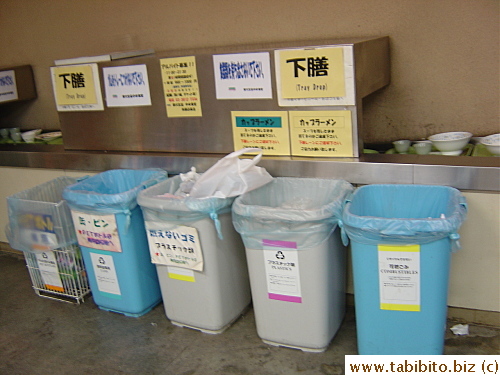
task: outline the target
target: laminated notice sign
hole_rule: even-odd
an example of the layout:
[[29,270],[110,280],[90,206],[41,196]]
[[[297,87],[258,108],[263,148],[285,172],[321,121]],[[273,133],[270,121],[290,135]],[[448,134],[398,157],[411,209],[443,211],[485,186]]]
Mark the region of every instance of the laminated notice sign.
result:
[[337,110],[335,111],[289,111],[290,122],[291,144],[291,152],[293,156],[332,157],[354,157],[352,115],[350,110]]
[[268,298],[275,300],[298,303],[302,303],[297,244],[294,242],[269,240],[263,239],[263,250],[268,294]]
[[324,46],[279,50],[275,51],[276,84],[278,97],[279,106],[330,106],[355,105],[355,89],[353,55],[352,46]]
[[90,256],[93,269],[98,288],[100,292],[107,293],[111,295],[116,297],[121,296],[121,293],[113,258],[111,255],[106,255],[90,252]]
[[89,214],[72,210],[71,212],[79,245],[90,248],[115,252],[122,252],[120,240],[117,227],[116,219],[115,215],[111,214],[100,215],[96,214]]
[[60,277],[56,258],[53,252],[49,251],[35,254],[37,261],[38,266],[42,280],[46,287],[48,289],[60,292],[64,292],[64,288]]
[[146,221],[145,224],[152,263],[178,267],[198,271],[203,271],[203,256],[197,229],[192,227],[177,225],[179,226],[169,226],[159,222]]
[[239,150],[243,148],[260,148],[263,155],[271,155],[290,156],[290,150],[288,116],[287,111],[231,111],[232,118],[234,149]]
[[79,65],[74,65],[51,67],[51,71],[54,94],[58,111],[92,111],[104,109],[101,91],[97,64],[83,64]]
[[160,60],[160,64],[167,114],[168,117],[202,117],[202,112],[200,98],[200,94],[198,81],[195,56],[188,56],[184,57],[166,58]]
[[147,69],[146,64],[140,65],[125,66],[113,67],[107,67],[103,68],[103,74],[107,105],[109,107],[142,106],[147,106],[151,105],[151,101]]
[[420,311],[420,245],[378,245],[378,258],[380,301],[380,309],[385,310],[412,311]]
[[272,98],[272,91],[270,61],[269,52],[260,52],[258,53],[250,53],[217,55],[213,55],[214,74],[216,86],[216,93],[217,99],[268,99]]

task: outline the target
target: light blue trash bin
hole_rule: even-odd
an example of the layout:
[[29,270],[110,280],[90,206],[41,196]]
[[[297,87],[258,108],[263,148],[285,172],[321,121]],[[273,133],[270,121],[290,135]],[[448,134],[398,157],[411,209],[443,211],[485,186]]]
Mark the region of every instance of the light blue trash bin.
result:
[[359,355],[435,355],[443,353],[446,326],[448,283],[451,253],[459,248],[457,231],[466,217],[466,200],[457,189],[443,186],[409,185],[368,185],[358,188],[344,206],[342,221],[338,224],[343,228],[344,242],[351,241],[358,348]]
[[161,301],[161,294],[155,267],[150,261],[147,237],[145,233],[144,222],[141,209],[137,204],[137,196],[140,191],[167,178],[167,173],[162,169],[130,170],[123,169],[104,172],[67,187],[62,194],[71,209],[74,226],[81,249],[88,274],[94,301],[100,309],[111,311],[134,317],[144,315]]

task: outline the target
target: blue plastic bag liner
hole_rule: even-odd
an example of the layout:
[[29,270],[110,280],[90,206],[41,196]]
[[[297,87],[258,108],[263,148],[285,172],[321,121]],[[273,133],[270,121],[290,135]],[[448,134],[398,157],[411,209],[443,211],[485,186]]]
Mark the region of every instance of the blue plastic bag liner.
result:
[[70,208],[78,211],[105,214],[113,214],[122,213],[130,216],[131,212],[137,205],[137,196],[139,192],[167,178],[167,171],[160,169],[148,169],[138,170],[118,169],[103,172],[78,183],[67,187],[63,192],[63,198],[67,201]]
[[466,217],[467,209],[465,197],[455,188],[444,186],[414,185],[398,185],[382,184],[380,185],[369,185],[358,188],[351,197],[347,200],[343,211],[342,220],[338,225],[342,228],[344,244],[347,244],[349,238],[354,241],[366,244],[424,244],[448,237],[452,242],[452,251],[460,248],[458,230]]
[[329,238],[330,234],[334,231],[341,216],[344,201],[353,190],[352,185],[345,181],[313,178],[292,178],[280,177],[260,188],[244,194],[237,198],[232,206],[233,222],[236,230],[241,234],[246,247],[252,249],[263,249],[263,239],[271,237],[296,242],[298,251],[317,246]]
[[197,221],[209,217],[214,221],[219,238],[222,239],[222,235],[219,222],[218,215],[223,213],[230,212],[232,204],[235,198],[220,198],[216,197],[196,198],[188,196],[181,196],[175,195],[182,181],[180,176],[175,176],[152,187],[139,193],[137,200],[143,211],[146,220],[166,222],[183,225]]
[[69,246],[77,242],[70,210],[62,196],[65,188],[76,183],[78,179],[63,176],[7,197],[9,224],[6,229],[6,234],[11,247],[20,251],[33,252],[48,251]]

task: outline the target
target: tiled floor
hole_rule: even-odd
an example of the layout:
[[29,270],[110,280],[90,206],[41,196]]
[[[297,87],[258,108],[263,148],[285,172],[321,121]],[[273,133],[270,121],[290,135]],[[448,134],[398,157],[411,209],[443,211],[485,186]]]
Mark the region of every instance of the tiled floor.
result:
[[[90,296],[81,306],[39,297],[32,290],[31,283],[23,258],[0,252],[0,374],[177,374],[181,375],[232,374],[304,374],[343,374],[345,354],[357,354],[356,341],[356,331],[353,307],[349,308],[340,330],[325,353],[307,353],[292,349],[268,346],[261,341],[256,332],[253,313],[251,309],[223,334],[213,335],[174,326],[166,319],[162,304],[140,318],[132,318],[98,309]],[[471,325],[469,336],[455,336],[448,330],[444,354],[499,354],[500,329]]]

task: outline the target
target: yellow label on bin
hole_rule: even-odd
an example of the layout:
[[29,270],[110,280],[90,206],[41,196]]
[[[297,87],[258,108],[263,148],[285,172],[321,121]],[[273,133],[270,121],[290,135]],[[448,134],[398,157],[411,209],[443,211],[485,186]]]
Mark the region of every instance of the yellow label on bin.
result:
[[380,244],[378,247],[378,265],[379,281],[380,303],[380,309],[385,310],[410,311],[420,311],[420,295],[421,291],[420,274],[420,245],[415,244],[405,245],[386,245]]

